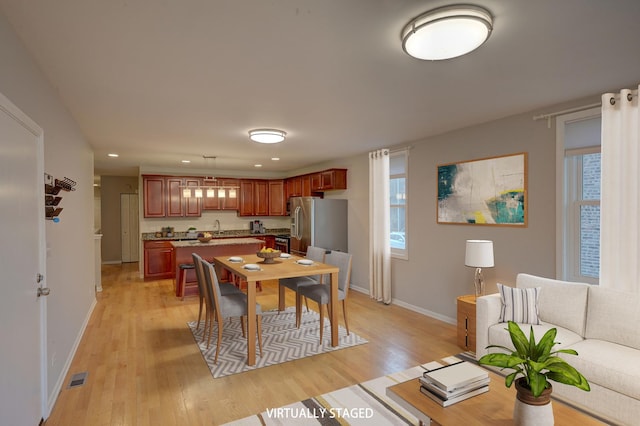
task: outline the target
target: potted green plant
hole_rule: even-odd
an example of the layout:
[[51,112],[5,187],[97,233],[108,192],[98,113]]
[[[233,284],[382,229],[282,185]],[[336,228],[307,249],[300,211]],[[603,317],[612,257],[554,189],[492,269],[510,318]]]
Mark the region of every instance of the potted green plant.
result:
[[[540,416],[550,416],[550,424],[553,424],[553,413],[551,409],[550,396],[552,389],[551,381],[570,385],[586,391],[590,390],[589,384],[585,377],[567,362],[558,356],[559,353],[578,355],[574,349],[562,349],[553,351],[553,347],[559,343],[555,341],[558,329],[554,328],[547,331],[537,344],[532,326],[528,340],[516,322],[509,321],[507,327],[512,342],[515,350],[499,345],[489,345],[486,349],[493,348],[501,349],[507,353],[492,353],[485,355],[478,360],[479,364],[514,370],[505,377],[505,384],[508,388],[516,381],[517,396],[516,405],[514,409],[514,419],[519,424],[528,424],[527,417],[537,417],[536,423],[540,425]],[[544,413],[540,410],[535,411],[527,407],[532,406],[545,406]]]

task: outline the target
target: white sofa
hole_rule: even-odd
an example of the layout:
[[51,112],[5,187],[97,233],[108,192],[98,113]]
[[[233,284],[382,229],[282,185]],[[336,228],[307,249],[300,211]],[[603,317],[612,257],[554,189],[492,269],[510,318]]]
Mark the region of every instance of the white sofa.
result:
[[[556,339],[559,343],[553,349],[572,348],[578,352],[578,356],[562,355],[566,360],[583,374],[590,383],[591,391],[587,392],[552,381],[555,397],[592,413],[612,423],[634,425],[640,424],[640,294],[620,292],[592,285],[555,280],[519,273],[516,282],[516,288],[539,288],[538,312],[541,325],[532,325],[537,342],[548,329],[555,327],[558,331]],[[478,297],[476,308],[476,359],[489,352],[485,347],[494,344],[512,347],[505,323],[499,323],[502,304],[500,293]],[[531,324],[519,324],[528,338]]]

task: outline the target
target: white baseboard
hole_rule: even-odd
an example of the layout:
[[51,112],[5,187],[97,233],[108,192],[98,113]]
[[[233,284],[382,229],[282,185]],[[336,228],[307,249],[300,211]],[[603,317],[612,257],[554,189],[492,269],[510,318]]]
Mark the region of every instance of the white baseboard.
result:
[[94,298],[86,317],[76,338],[74,344],[70,353],[66,360],[55,386],[50,394],[49,393],[47,404],[47,417],[52,411],[56,401],[62,389],[65,378],[69,370],[74,357],[85,331],[94,309],[97,303],[97,299]]
[[[453,325],[457,324],[456,318],[448,317],[434,312],[402,301],[397,299],[392,299],[391,303],[410,310],[430,317]],[[368,288],[364,288],[351,284],[349,288],[356,291],[369,295],[370,293]]]
[[120,260],[116,260],[114,261],[103,261],[100,263],[105,264],[120,264],[124,263]]

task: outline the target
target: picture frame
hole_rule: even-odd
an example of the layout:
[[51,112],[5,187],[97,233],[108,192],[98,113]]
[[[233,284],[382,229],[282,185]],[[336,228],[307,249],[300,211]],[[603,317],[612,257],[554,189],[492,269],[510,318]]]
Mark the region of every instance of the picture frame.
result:
[[491,157],[439,165],[437,167],[437,223],[442,224],[504,226],[517,227],[527,227],[528,211],[527,178],[527,152]]

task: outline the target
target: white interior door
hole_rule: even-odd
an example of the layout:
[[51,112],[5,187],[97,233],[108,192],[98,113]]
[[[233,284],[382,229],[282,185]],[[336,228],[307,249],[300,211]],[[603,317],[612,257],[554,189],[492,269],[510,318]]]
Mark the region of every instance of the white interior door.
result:
[[139,258],[138,216],[138,194],[121,194],[121,240],[122,262],[137,262]]
[[0,425],[37,425],[41,419],[48,416],[46,405],[46,327],[45,321],[46,297],[38,297],[38,287],[45,287],[45,280],[36,281],[39,273],[45,276],[44,196],[44,176],[42,130],[11,103],[7,98],[0,94],[0,236],[0,270],[2,274],[2,293],[0,297],[0,372]]

